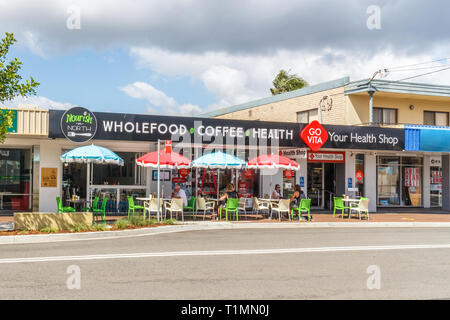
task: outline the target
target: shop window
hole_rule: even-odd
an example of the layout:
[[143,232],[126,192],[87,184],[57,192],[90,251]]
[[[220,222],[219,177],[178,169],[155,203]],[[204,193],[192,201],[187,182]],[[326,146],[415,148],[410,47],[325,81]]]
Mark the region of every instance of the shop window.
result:
[[305,111],[297,112],[297,122],[300,123],[309,123],[314,120],[319,120],[318,117],[318,110],[316,109],[313,109]]
[[0,149],[0,211],[6,210],[21,211],[29,211],[32,207],[32,199],[31,178],[32,173],[31,158],[31,150],[25,149]]
[[422,180],[423,158],[419,157],[403,157],[379,156],[377,160],[377,204],[380,206],[422,206]]
[[360,196],[364,196],[364,182],[365,178],[364,173],[365,175],[364,166],[364,154],[357,154],[355,158],[355,185],[358,189],[358,195]]
[[377,124],[396,124],[397,122],[397,109],[385,108],[375,108],[374,106],[373,111],[373,122]]
[[442,168],[439,166],[430,166],[430,206],[433,207],[441,207],[442,205]]
[[440,112],[428,111],[424,111],[424,125],[443,126],[448,126],[448,122],[449,114],[448,112]]

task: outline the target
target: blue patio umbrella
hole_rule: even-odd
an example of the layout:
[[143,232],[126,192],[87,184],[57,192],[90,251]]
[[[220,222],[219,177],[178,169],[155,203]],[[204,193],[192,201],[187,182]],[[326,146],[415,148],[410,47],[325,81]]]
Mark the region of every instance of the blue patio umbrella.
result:
[[91,167],[93,163],[100,164],[113,164],[123,166],[124,162],[122,158],[112,151],[106,148],[92,144],[85,146],[79,147],[67,152],[60,157],[61,161],[67,163],[75,162],[78,163],[87,163],[87,188],[86,192],[87,194],[86,198],[87,198],[90,204],[91,201],[89,191],[91,171]]
[[[196,159],[192,162],[192,167],[197,168],[219,169],[218,176],[218,183],[219,185],[220,173],[220,169],[232,168],[233,169],[240,169],[247,165],[245,161],[233,155],[219,151],[216,152],[208,153]],[[217,196],[219,199],[219,186],[217,188]]]

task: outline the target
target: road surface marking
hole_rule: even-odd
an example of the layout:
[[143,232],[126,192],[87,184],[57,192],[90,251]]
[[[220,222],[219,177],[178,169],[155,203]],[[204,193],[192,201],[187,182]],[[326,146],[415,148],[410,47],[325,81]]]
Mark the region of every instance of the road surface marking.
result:
[[163,257],[192,256],[208,256],[231,255],[247,255],[270,254],[303,253],[326,252],[353,251],[371,251],[394,250],[423,249],[450,249],[450,244],[430,244],[426,245],[396,245],[374,246],[358,246],[336,247],[323,247],[301,248],[273,249],[236,250],[206,251],[185,251],[163,252],[134,253],[122,254],[109,254],[91,255],[69,256],[32,257],[28,258],[8,258],[0,259],[0,264],[26,263],[29,262],[41,262],[85,260],[120,259],[140,258]]

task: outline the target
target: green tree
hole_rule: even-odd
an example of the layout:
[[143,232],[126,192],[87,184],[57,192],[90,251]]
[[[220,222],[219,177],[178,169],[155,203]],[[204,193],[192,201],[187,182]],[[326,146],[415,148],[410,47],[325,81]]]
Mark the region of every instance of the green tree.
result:
[[273,96],[278,94],[295,90],[308,86],[308,83],[303,79],[295,74],[289,74],[289,72],[284,70],[280,70],[280,71],[275,78],[272,83],[275,88],[269,88]]
[[[5,33],[5,38],[1,39],[0,46],[0,105],[3,105],[7,101],[12,101],[15,97],[20,96],[24,97],[36,94],[35,88],[40,85],[32,77],[24,82],[22,80],[22,76],[18,74],[22,66],[22,63],[17,57],[6,63],[6,57],[9,51],[9,48],[17,41],[12,33]],[[11,110],[4,109],[0,114],[0,143],[4,143],[8,128],[12,126],[13,114]]]

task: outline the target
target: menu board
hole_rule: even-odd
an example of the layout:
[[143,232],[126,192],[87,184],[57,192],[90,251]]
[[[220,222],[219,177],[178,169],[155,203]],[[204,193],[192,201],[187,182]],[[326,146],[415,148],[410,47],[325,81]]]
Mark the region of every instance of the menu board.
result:
[[41,168],[41,187],[57,187],[57,168]]

